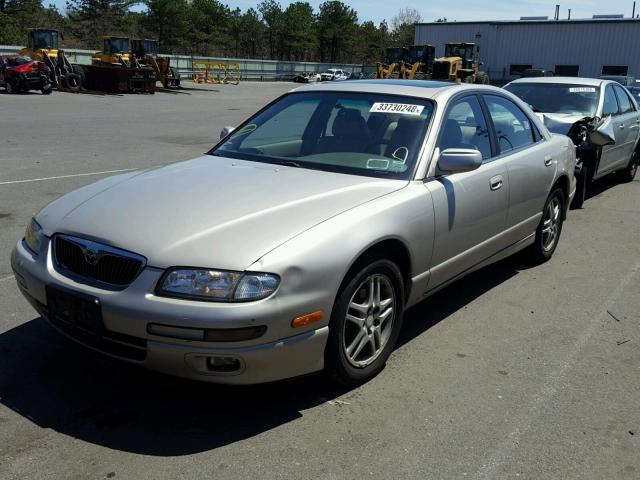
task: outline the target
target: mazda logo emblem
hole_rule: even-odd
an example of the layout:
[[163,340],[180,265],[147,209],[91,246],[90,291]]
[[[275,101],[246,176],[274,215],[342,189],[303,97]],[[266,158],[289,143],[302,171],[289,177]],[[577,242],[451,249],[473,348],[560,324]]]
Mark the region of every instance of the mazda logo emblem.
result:
[[84,256],[85,260],[88,264],[93,266],[97,264],[99,259],[99,257],[98,253],[88,248],[84,250]]

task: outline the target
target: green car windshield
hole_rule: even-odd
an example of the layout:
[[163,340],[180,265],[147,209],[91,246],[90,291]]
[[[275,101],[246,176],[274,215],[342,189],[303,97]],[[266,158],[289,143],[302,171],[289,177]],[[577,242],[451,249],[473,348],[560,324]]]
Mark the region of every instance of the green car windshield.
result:
[[428,99],[371,93],[333,92],[315,92],[288,93],[264,109],[235,130],[221,143],[209,152],[211,155],[359,175],[401,179],[409,178],[416,162],[433,112],[433,104]]
[[598,103],[599,94],[598,87],[572,84],[538,83],[514,83],[504,88],[517,96],[530,106],[534,112],[572,115],[586,117],[591,117],[595,115]]

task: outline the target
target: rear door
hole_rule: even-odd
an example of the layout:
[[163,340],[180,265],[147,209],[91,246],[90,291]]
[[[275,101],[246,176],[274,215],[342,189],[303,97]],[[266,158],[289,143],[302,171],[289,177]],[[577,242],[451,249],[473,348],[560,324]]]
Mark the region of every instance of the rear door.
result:
[[614,126],[616,130],[616,138],[620,137],[621,144],[621,157],[616,166],[618,168],[626,166],[635,148],[638,137],[638,130],[640,127],[637,111],[629,95],[623,87],[615,84],[613,87],[617,97],[620,109],[619,115],[615,118]]
[[508,178],[505,158],[496,158],[486,118],[478,96],[472,94],[456,98],[450,102],[441,125],[437,144],[436,155],[448,148],[475,148],[482,153],[484,161],[478,169],[470,172],[438,175],[424,183],[431,194],[435,209],[435,236],[429,289],[434,288],[464,272],[497,252],[501,247],[499,237],[505,226],[508,204]]
[[498,95],[483,95],[498,142],[498,158],[504,159],[509,179],[509,207],[506,224],[505,243],[509,245],[518,242],[534,232],[538,224],[541,213],[557,170],[556,147],[543,138],[528,115],[517,105],[509,99]]

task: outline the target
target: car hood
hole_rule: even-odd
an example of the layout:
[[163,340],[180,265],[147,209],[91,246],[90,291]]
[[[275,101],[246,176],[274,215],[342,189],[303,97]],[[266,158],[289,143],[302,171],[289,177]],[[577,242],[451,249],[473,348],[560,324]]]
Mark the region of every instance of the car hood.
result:
[[45,208],[36,218],[46,234],[65,233],[84,237],[146,256],[149,265],[161,268],[178,265],[243,270],[267,253],[298,234],[340,213],[403,187],[408,181],[373,178],[209,156],[154,169],[111,177],[65,195]]

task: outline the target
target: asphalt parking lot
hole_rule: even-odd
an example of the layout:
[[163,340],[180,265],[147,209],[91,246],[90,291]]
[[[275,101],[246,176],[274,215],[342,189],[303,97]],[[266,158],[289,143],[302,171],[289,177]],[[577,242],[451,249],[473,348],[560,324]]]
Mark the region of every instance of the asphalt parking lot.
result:
[[418,479],[640,479],[640,179],[623,186],[608,178],[595,184],[583,209],[570,211],[555,257],[543,266],[531,267],[520,255],[478,271],[407,312],[400,343],[383,372],[367,384],[351,390],[337,389],[315,376],[276,384],[241,388],[194,383],[142,370],[90,352],[55,333],[21,298],[10,271],[9,254],[31,216],[55,197],[117,171],[149,167],[194,157],[208,149],[224,125],[233,125],[294,84],[244,84],[168,93],[128,96],[63,94],[9,96],[0,91],[0,479],[202,478]]

